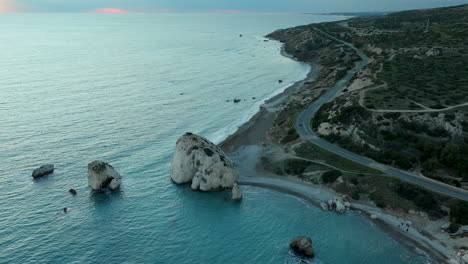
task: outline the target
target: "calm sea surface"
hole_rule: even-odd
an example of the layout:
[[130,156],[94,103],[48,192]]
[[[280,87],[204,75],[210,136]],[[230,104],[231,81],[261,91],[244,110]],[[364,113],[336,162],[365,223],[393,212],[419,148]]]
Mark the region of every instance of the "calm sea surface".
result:
[[[259,188],[245,187],[245,199],[240,203],[230,202],[228,193],[194,193],[186,186],[174,186],[169,179],[171,159],[177,138],[188,130],[219,142],[253,114],[264,100],[307,74],[307,66],[281,56],[279,42],[265,42],[262,36],[279,28],[338,19],[340,17],[287,14],[20,14],[0,16],[0,263],[300,263],[290,254],[287,244],[295,235],[308,235],[313,238],[317,257],[310,263],[420,263],[425,259],[409,252],[361,216],[350,213],[344,216],[323,212],[294,197]],[[120,193],[95,194],[87,186],[87,164],[96,159],[109,161],[124,176],[124,182]],[[39,180],[32,180],[31,170],[45,163],[55,163],[56,173]],[[226,103],[236,97],[246,100],[238,104]],[[67,191],[74,187],[79,193],[72,197]],[[64,207],[70,208],[68,215],[61,212]]]

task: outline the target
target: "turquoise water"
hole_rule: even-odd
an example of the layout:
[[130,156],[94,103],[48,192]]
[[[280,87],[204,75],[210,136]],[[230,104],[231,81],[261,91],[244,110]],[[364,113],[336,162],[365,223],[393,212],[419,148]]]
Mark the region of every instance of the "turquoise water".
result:
[[[264,99],[279,92],[291,83],[304,77],[308,70],[307,66],[279,55],[280,45],[275,42],[264,42],[262,36],[276,29],[315,22],[339,19],[339,17],[289,14],[47,14],[16,14],[0,16],[0,222],[0,263],[300,263],[289,252],[287,245],[291,237],[307,234],[313,238],[317,257],[310,263],[421,263],[425,258],[412,254],[362,217],[352,213],[342,216],[323,212],[294,197],[255,187],[245,187],[245,199],[240,203],[230,202],[227,193],[200,193],[191,191],[187,186],[174,186],[169,179],[170,163],[176,139],[186,131],[197,133],[219,142],[256,111]],[[125,178],[120,193],[94,193],[87,186],[87,164],[96,159],[109,161]],[[44,163],[55,163],[56,172],[42,179],[32,180],[31,173],[33,169]],[[236,97],[246,100],[238,104],[226,103]],[[71,187],[79,191],[76,197],[67,192]],[[65,207],[70,208],[67,215],[60,210]]]

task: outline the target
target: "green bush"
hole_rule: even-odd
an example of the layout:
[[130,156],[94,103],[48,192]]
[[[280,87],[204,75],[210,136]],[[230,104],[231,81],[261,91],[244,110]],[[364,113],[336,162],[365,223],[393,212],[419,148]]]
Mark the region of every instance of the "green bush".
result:
[[450,217],[453,222],[463,225],[468,225],[468,202],[462,201],[458,201],[458,202],[451,206]]
[[322,175],[321,177],[323,182],[328,184],[329,183],[334,183],[342,174],[342,172],[338,170],[330,170],[332,171],[328,171],[323,174]]

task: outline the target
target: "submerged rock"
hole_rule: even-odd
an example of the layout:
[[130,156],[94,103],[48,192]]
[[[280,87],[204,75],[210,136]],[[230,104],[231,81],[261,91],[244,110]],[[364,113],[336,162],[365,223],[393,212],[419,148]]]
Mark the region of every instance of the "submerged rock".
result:
[[89,186],[95,190],[99,190],[104,189],[108,187],[112,190],[115,190],[119,188],[122,181],[121,175],[109,164],[105,162],[101,161],[94,161],[88,164],[88,182]]
[[72,195],[76,195],[77,193],[78,192],[74,189],[70,189],[69,191]]
[[54,165],[52,164],[45,164],[47,165],[42,165],[42,166],[38,168],[33,171],[32,176],[34,178],[39,178],[50,174],[54,172]]
[[191,188],[195,190],[208,191],[224,189],[232,189],[239,174],[238,169],[232,161],[226,157],[225,153],[217,146],[203,137],[191,133],[187,133],[178,139],[176,146],[176,150],[172,162],[172,170],[171,177],[174,182],[178,184],[191,183]]
[[307,237],[301,236],[293,239],[290,243],[290,248],[293,249],[296,254],[310,258],[314,257],[314,252],[312,246],[312,239]]
[[242,198],[242,191],[240,187],[237,183],[235,183],[233,188],[232,189],[232,200],[241,200]]

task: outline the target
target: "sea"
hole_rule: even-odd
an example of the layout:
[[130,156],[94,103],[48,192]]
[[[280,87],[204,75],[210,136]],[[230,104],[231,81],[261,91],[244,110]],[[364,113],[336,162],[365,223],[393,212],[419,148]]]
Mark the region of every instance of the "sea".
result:
[[[240,203],[231,201],[225,192],[208,193],[194,192],[187,186],[175,186],[170,179],[170,164],[177,138],[186,132],[193,132],[219,143],[255,114],[263,102],[306,76],[310,69],[307,65],[282,56],[280,43],[264,39],[265,35],[277,29],[313,23],[343,19],[339,16],[283,13],[267,13],[79,14],[1,14],[0,22],[0,263],[255,263],[341,263],[372,264],[425,263],[428,257],[406,248],[361,215],[349,212],[344,215],[325,212],[296,197],[257,187],[244,187],[244,198]],[[123,184],[119,192],[96,193],[87,186],[87,163],[101,159],[112,164],[123,176]],[[289,251],[288,244],[292,238],[300,235],[312,236],[316,256],[304,262]],[[30,176],[33,170],[45,163],[54,163],[56,170],[51,175],[35,180]],[[78,190],[75,197],[67,191],[72,188]],[[240,103],[233,103],[234,98],[242,99]]]

